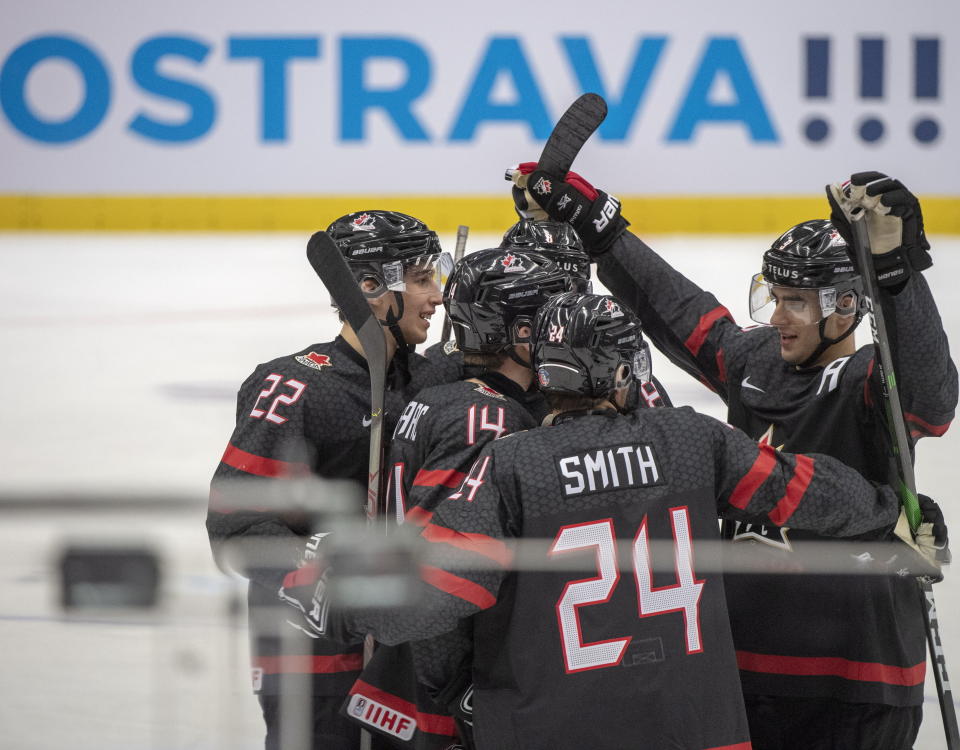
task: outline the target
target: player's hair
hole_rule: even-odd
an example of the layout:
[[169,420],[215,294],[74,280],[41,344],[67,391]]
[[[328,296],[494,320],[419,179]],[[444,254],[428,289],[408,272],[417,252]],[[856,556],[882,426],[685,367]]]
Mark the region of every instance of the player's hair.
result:
[[507,361],[508,357],[505,351],[491,353],[463,353],[464,364],[482,368],[488,370],[497,370]]

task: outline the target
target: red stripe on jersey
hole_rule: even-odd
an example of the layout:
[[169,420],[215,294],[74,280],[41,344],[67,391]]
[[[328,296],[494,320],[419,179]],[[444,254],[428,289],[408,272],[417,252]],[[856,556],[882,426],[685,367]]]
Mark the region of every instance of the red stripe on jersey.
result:
[[784,525],[795,511],[802,499],[814,475],[814,462],[810,457],[802,455],[796,455],[796,460],[794,476],[787,485],[785,493],[774,508],[767,516],[777,525]]
[[265,674],[291,673],[308,674],[328,674],[359,671],[363,668],[363,653],[349,653],[330,655],[294,655],[272,656],[258,656],[253,659],[253,666],[262,669]]
[[717,376],[720,383],[726,382],[727,376],[725,362],[725,357],[723,349],[718,349],[716,354]]
[[487,535],[454,531],[448,528],[429,523],[424,528],[421,534],[423,538],[430,542],[447,544],[457,548],[476,553],[496,562],[505,568],[510,567],[512,560],[512,554],[503,542]]
[[712,747],[708,748],[704,748],[704,750],[752,750],[753,747],[751,742],[746,742],[742,743],[738,743],[730,745]]
[[737,660],[740,670],[764,673],[801,676],[828,676],[866,682],[877,682],[900,686],[914,686],[922,684],[925,678],[925,661],[911,667],[898,667],[879,663],[859,662],[836,657],[799,657],[763,654],[741,651],[737,651]]
[[733,506],[741,509],[745,509],[755,493],[772,472],[776,464],[775,452],[773,448],[766,444],[758,444],[759,454],[753,465],[746,475],[742,477],[730,496],[729,502]]
[[408,510],[404,517],[404,521],[413,525],[422,527],[427,525],[430,521],[433,515],[433,511],[429,511],[419,506],[414,506]]
[[473,604],[483,610],[496,604],[496,599],[483,587],[473,582],[433,566],[421,565],[421,576],[425,582],[444,592]]
[[289,462],[262,457],[242,450],[229,443],[221,459],[221,462],[241,471],[258,476],[274,478],[283,478],[302,477],[309,474],[309,469],[306,464],[295,462]]
[[444,486],[453,489],[459,488],[467,474],[453,470],[428,470],[420,469],[414,479],[413,485],[430,487],[439,486]]
[[716,321],[725,318],[733,320],[731,315],[727,309],[722,306],[718,306],[701,317],[696,327],[685,342],[686,348],[695,356],[698,354],[710,331]]
[[320,579],[320,570],[319,565],[312,563],[308,563],[288,573],[284,578],[282,584],[284,588],[289,588],[314,584]]
[[453,737],[456,733],[455,720],[450,716],[420,712],[414,703],[405,700],[393,694],[382,690],[362,680],[358,679],[350,690],[349,695],[360,694],[386,706],[393,710],[416,718],[417,725],[419,729],[428,733]]
[[904,412],[904,416],[906,421],[915,425],[921,428],[920,430],[911,430],[911,436],[922,436],[927,435],[939,437],[945,433],[952,422],[940,425],[933,425],[929,423],[917,416],[908,412]]

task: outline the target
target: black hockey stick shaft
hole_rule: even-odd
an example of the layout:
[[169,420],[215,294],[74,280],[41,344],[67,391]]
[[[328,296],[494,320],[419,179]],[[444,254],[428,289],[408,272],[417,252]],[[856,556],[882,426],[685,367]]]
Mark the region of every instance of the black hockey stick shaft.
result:
[[[375,524],[384,494],[381,471],[383,459],[383,425],[387,363],[386,344],[382,326],[374,314],[346,262],[332,238],[323,231],[318,231],[309,239],[307,247],[308,261],[322,281],[347,322],[357,335],[365,356],[370,377],[371,401],[367,496],[365,511],[368,523]],[[368,634],[364,641],[363,664],[368,664],[373,656],[374,640]],[[372,735],[362,728],[360,735],[360,750],[369,750],[372,746]]]
[[[469,228],[464,225],[459,225],[457,231],[455,248],[454,253],[454,267],[463,258],[465,250],[467,238],[469,233]],[[452,322],[447,314],[444,320],[441,337],[440,341],[445,342],[449,340],[452,330]]]
[[538,168],[561,177],[565,177],[583,146],[604,120],[607,113],[607,105],[603,98],[595,93],[585,93],[576,99],[568,108],[557,122],[544,146],[538,161]]
[[[873,337],[886,409],[888,428],[891,432],[892,446],[896,461],[896,476],[892,478],[900,483],[900,495],[912,531],[916,529],[922,519],[916,492],[915,476],[907,431],[899,396],[888,332],[875,272],[869,237],[865,223],[866,217],[862,214],[850,222],[852,226],[854,250],[863,275],[864,287],[870,310],[871,332]],[[960,733],[940,635],[939,624],[931,582],[918,578],[924,623],[948,750],[960,750]]]
[[307,255],[309,262],[322,281],[347,322],[357,335],[363,350],[370,376],[371,402],[370,442],[366,510],[367,520],[372,522],[377,518],[383,497],[382,486],[383,424],[387,362],[386,344],[383,329],[334,241],[323,231],[315,233],[308,242]]

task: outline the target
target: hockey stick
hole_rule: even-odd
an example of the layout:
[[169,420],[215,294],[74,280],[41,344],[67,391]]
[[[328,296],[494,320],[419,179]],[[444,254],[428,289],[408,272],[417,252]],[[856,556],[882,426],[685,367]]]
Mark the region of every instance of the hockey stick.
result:
[[[454,267],[463,258],[469,229],[466,225],[459,225],[457,231],[456,242],[454,254]],[[441,337],[441,342],[445,342],[449,340],[452,328],[452,324],[449,316],[446,316],[443,325]]]
[[[323,283],[346,321],[356,333],[365,357],[370,377],[371,399],[367,494],[365,512],[369,525],[376,522],[383,496],[381,472],[383,457],[383,425],[387,363],[386,344],[382,325],[374,314],[346,262],[333,240],[326,232],[318,231],[308,240],[307,251],[308,261]],[[373,656],[374,640],[368,635],[364,640],[363,665],[368,664]],[[372,738],[368,731],[361,729],[360,750],[371,750]]]
[[[894,457],[891,473],[899,485],[901,500],[912,531],[916,530],[922,519],[916,492],[916,484],[911,452],[897,386],[887,328],[874,267],[869,237],[865,223],[865,215],[861,212],[860,216],[851,218],[854,251],[861,270],[871,323],[871,331],[876,351],[882,392],[884,397],[888,428],[891,434]],[[921,606],[948,750],[960,750],[960,733],[940,636],[939,625],[931,582],[922,578],[917,578],[921,594]]]
[[572,103],[557,122],[544,146],[538,161],[538,168],[559,176],[565,177],[582,147],[605,119],[607,112],[606,101],[596,93],[585,93]]
[[378,516],[383,495],[381,483],[381,472],[383,445],[383,424],[387,362],[386,344],[381,323],[374,315],[357,282],[332,238],[323,231],[318,231],[309,239],[307,247],[307,256],[311,265],[324,284],[346,321],[356,333],[362,347],[370,375],[371,400],[370,445],[369,455],[366,512],[367,520],[372,523]]

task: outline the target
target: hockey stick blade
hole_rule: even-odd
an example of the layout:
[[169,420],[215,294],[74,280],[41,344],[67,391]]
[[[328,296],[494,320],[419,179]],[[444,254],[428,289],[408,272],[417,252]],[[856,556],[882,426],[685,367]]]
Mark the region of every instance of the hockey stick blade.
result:
[[604,120],[607,113],[606,101],[596,93],[585,93],[571,104],[555,125],[539,157],[538,168],[555,175],[565,177],[583,146]]
[[309,239],[307,247],[307,257],[312,267],[322,281],[347,322],[357,335],[367,362],[371,384],[370,445],[366,514],[371,521],[377,516],[381,497],[382,439],[387,362],[386,345],[382,326],[376,317],[333,239],[326,232],[318,231]]

